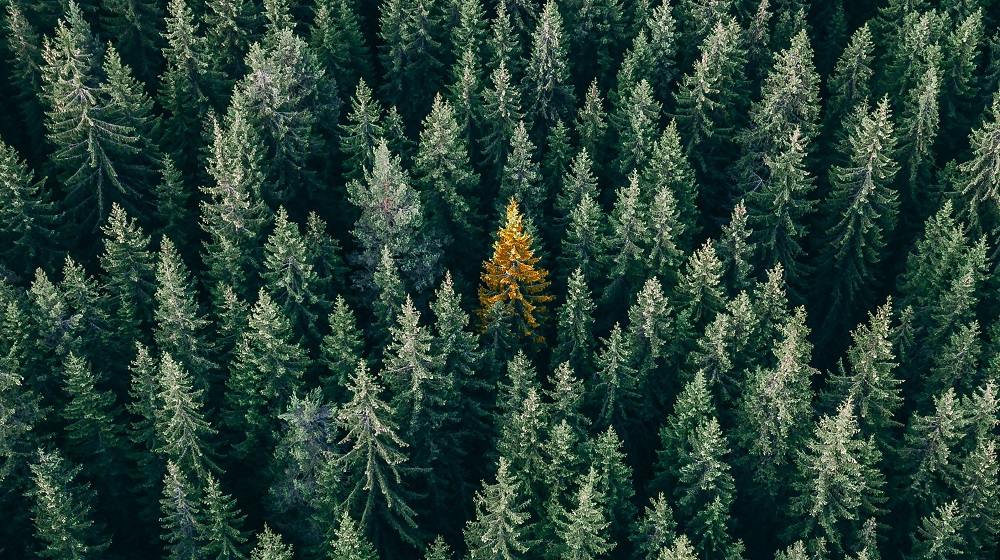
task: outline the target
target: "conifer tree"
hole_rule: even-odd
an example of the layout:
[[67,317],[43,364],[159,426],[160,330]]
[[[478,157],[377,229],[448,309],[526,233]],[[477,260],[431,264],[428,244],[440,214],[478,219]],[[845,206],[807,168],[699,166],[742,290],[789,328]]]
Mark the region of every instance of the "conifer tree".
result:
[[566,559],[593,560],[612,551],[617,543],[609,542],[607,531],[609,524],[603,511],[602,501],[606,498],[595,489],[598,474],[592,466],[587,475],[581,477],[579,490],[574,501],[575,507],[571,510],[566,512],[556,521],[561,542],[559,558]]
[[502,63],[491,72],[490,85],[483,90],[482,124],[483,132],[480,149],[484,159],[483,164],[494,171],[493,176],[499,177],[504,165],[507,161],[512,141],[516,130],[523,119],[520,90],[512,81],[511,73],[505,63]]
[[353,91],[362,78],[370,81],[372,63],[371,54],[362,34],[361,23],[355,2],[351,0],[326,0],[317,3],[314,20],[310,28],[309,45],[319,60],[332,76],[336,77],[338,85],[343,91]]
[[40,95],[42,91],[41,69],[44,62],[42,54],[42,41],[36,28],[29,20],[27,10],[15,2],[9,2],[4,14],[3,23],[10,57],[6,59],[12,71],[10,81],[16,92],[15,98],[19,105],[22,124],[25,128],[25,135],[33,145],[31,156],[39,157],[44,141],[44,108]]
[[372,98],[372,91],[362,77],[358,83],[351,101],[351,110],[347,117],[347,123],[341,126],[340,143],[340,150],[344,157],[344,177],[348,180],[364,181],[365,170],[371,170],[374,164],[375,151],[378,146],[379,140],[385,137],[383,108],[378,101]]
[[[464,138],[470,160],[477,162],[479,146],[481,142],[481,131],[483,111],[482,85],[483,81],[483,70],[475,48],[469,46],[461,53],[451,69],[446,98],[453,107],[456,123]],[[462,6],[478,4],[479,0],[468,0]]]
[[460,296],[456,291],[450,272],[446,271],[444,279],[435,293],[435,298],[430,304],[430,308],[435,317],[433,332],[432,351],[437,357],[439,366],[443,375],[452,378],[462,396],[464,409],[461,415],[463,422],[474,424],[484,412],[472,398],[472,392],[483,389],[484,380],[476,378],[478,374],[476,367],[480,357],[480,350],[475,335],[468,330],[470,317],[461,306]]
[[366,170],[364,182],[353,181],[347,185],[349,201],[361,211],[352,232],[358,243],[358,251],[351,256],[352,262],[362,267],[361,276],[357,282],[365,292],[371,293],[373,275],[385,247],[394,259],[406,255],[405,259],[399,258],[400,273],[409,289],[420,292],[432,286],[439,276],[441,251],[437,243],[425,229],[420,197],[410,184],[408,174],[402,169],[400,156],[390,154],[386,140],[380,140],[374,154],[374,163],[371,171]]
[[201,525],[202,531],[201,538],[204,543],[201,548],[201,553],[210,558],[217,558],[221,560],[245,560],[246,556],[241,550],[247,540],[247,536],[240,528],[247,516],[241,514],[233,497],[223,493],[217,480],[209,473],[205,484],[204,493],[201,499]]
[[203,19],[205,24],[205,34],[207,50],[210,55],[211,71],[222,77],[224,89],[229,90],[237,79],[245,74],[244,59],[250,45],[260,31],[261,17],[258,4],[244,0],[207,0],[205,4]]
[[748,210],[748,222],[752,225],[754,241],[759,251],[761,267],[768,268],[780,263],[788,273],[788,282],[795,287],[801,286],[810,271],[807,264],[803,262],[805,255],[802,245],[808,232],[806,220],[816,207],[816,201],[809,199],[815,185],[807,167],[806,140],[796,128],[789,141],[787,148],[773,156],[764,156],[765,178],[758,189],[747,194]]
[[805,324],[805,309],[800,307],[781,327],[781,339],[772,350],[777,364],[772,368],[760,368],[750,373],[744,395],[739,404],[739,427],[735,434],[749,454],[742,466],[753,473],[753,480],[758,486],[753,492],[766,500],[775,500],[785,492],[783,481],[792,475],[794,457],[808,433],[804,428],[812,415],[810,377],[818,372],[809,366],[812,347],[807,338],[808,330]]
[[342,514],[329,556],[330,560],[376,560],[378,557],[370,542],[358,530],[358,528],[346,509]]
[[251,560],[292,560],[293,556],[293,550],[291,545],[283,543],[280,535],[274,532],[265,524],[263,532],[259,535],[257,544],[250,555]]
[[645,168],[650,162],[659,129],[661,106],[653,97],[653,92],[648,82],[643,78],[631,88],[627,97],[621,100],[621,104],[615,112],[614,118],[619,140],[619,151],[615,166],[621,177],[628,177],[634,172]]
[[532,45],[522,85],[522,90],[525,96],[528,119],[534,123],[537,138],[544,138],[559,119],[565,120],[569,110],[575,105],[575,99],[570,81],[570,70],[566,38],[564,34],[563,21],[555,0],[547,0],[531,37]]
[[323,145],[319,133],[325,128],[331,131],[338,116],[340,102],[336,98],[336,86],[326,75],[317,58],[305,42],[289,29],[278,31],[272,40],[251,47],[246,60],[248,72],[235,86],[230,111],[237,107],[243,110],[260,143],[260,167],[265,180],[260,196],[270,204],[287,202],[295,198],[303,186],[313,193],[318,185],[310,164],[309,157],[321,151]]
[[832,408],[842,402],[851,401],[861,434],[866,437],[874,436],[883,449],[888,444],[889,430],[898,424],[892,418],[903,402],[899,386],[902,382],[892,376],[896,365],[891,338],[892,303],[890,299],[873,314],[869,313],[868,323],[858,326],[851,334],[853,343],[847,351],[849,370],[841,361],[838,374],[833,374],[830,378],[828,399]]
[[100,554],[108,547],[111,541],[104,541],[91,518],[90,495],[88,491],[89,484],[74,481],[82,468],[65,460],[58,450],[50,451],[39,449],[35,460],[30,466],[32,484],[27,493],[32,500],[31,509],[36,539],[45,546],[37,552],[40,557],[54,559],[81,559]]
[[639,557],[648,560],[656,560],[661,557],[661,550],[667,549],[677,538],[676,531],[676,523],[673,516],[673,512],[664,494],[660,492],[657,496],[650,498],[650,505],[646,506],[642,517],[633,524],[630,538]]
[[677,479],[677,470],[680,465],[680,458],[686,453],[690,453],[691,437],[697,428],[716,415],[704,374],[698,370],[677,397],[673,407],[673,412],[660,429],[661,448],[658,452],[657,475],[654,485],[657,489],[673,487]]
[[230,367],[230,375],[227,384],[226,400],[230,425],[245,437],[237,443],[237,452],[244,456],[263,446],[267,450],[273,443],[269,427],[281,412],[287,408],[288,400],[293,392],[301,387],[301,377],[309,365],[309,359],[305,352],[294,340],[289,320],[265,291],[261,290],[258,300],[251,313],[246,328],[237,344]]
[[339,392],[335,387],[346,387],[349,378],[361,357],[363,345],[359,332],[354,314],[342,296],[338,296],[334,302],[328,321],[330,328],[330,334],[324,336],[321,347],[322,358],[330,371],[330,381],[324,385],[328,398],[334,398]]
[[380,5],[379,35],[383,42],[379,59],[385,69],[385,82],[380,93],[390,104],[399,107],[407,121],[414,122],[430,103],[432,94],[440,88],[444,50],[442,43],[441,17],[435,3],[424,0],[392,0]]
[[733,479],[729,472],[729,466],[723,458],[729,451],[717,419],[710,417],[701,421],[690,435],[686,446],[679,450],[677,470],[678,481],[675,493],[678,497],[679,510],[689,518],[686,525],[689,533],[695,536],[695,549],[705,556],[728,556],[731,550],[740,545],[734,545],[727,532],[730,522],[730,510],[735,499],[735,488]]
[[986,277],[987,263],[987,248],[985,238],[976,239],[968,234],[964,225],[956,220],[951,201],[946,200],[937,213],[927,219],[923,236],[918,239],[912,252],[907,258],[906,267],[898,282],[901,294],[900,309],[911,309],[908,321],[915,332],[911,339],[902,341],[901,355],[905,354],[910,370],[919,371],[929,368],[931,363],[941,352],[957,328],[967,325],[975,318],[974,309]]
[[163,354],[160,361],[159,374],[156,379],[158,392],[156,399],[159,406],[156,414],[157,452],[165,456],[179,468],[201,478],[218,469],[214,462],[214,448],[209,438],[213,437],[217,431],[205,420],[203,413],[203,391],[194,389],[189,375],[182,364],[174,360],[170,354]]
[[193,177],[199,150],[202,124],[210,108],[219,95],[220,76],[213,73],[211,62],[212,52],[205,37],[200,34],[193,10],[184,0],[171,0],[167,6],[166,27],[164,37],[167,43],[162,52],[166,62],[166,68],[160,78],[160,88],[158,100],[167,113],[163,122],[163,148],[173,159],[188,180]]
[[336,423],[346,435],[339,443],[344,449],[344,453],[335,459],[335,464],[346,475],[342,482],[344,493],[343,510],[357,516],[362,530],[368,535],[378,540],[386,539],[385,532],[391,530],[410,543],[415,543],[415,512],[407,503],[407,492],[402,476],[406,468],[407,454],[402,450],[408,445],[396,433],[396,427],[391,419],[392,410],[381,398],[382,387],[363,362],[359,363],[348,388],[352,399],[339,410]]
[[566,302],[557,311],[558,320],[556,346],[553,351],[552,364],[568,363],[570,368],[586,379],[593,370],[592,361],[594,342],[592,331],[594,320],[593,314],[596,309],[581,268],[577,268],[569,278],[568,282]]
[[571,269],[579,268],[584,277],[595,283],[601,282],[604,278],[603,272],[609,259],[608,250],[609,241],[606,230],[608,225],[602,209],[594,197],[584,193],[576,207],[571,210],[568,216],[569,221],[562,242],[562,250],[556,262],[567,277]]
[[640,358],[637,363],[640,379],[649,380],[651,372],[670,358],[674,336],[674,310],[664,293],[662,285],[657,277],[652,277],[645,282],[628,312],[630,346],[635,357]]
[[748,290],[751,286],[753,274],[753,256],[755,252],[755,247],[752,241],[752,233],[748,225],[748,214],[744,200],[740,200],[733,209],[728,223],[722,228],[717,247],[717,254],[721,260],[723,272],[723,285],[732,293]]
[[472,232],[475,219],[474,209],[478,206],[475,196],[479,181],[478,175],[471,168],[465,134],[459,126],[451,104],[436,95],[430,113],[423,122],[423,129],[420,134],[420,145],[414,161],[415,183],[425,195],[431,225],[440,231],[457,239],[467,238]]
[[647,252],[650,225],[647,213],[649,206],[642,200],[637,172],[633,172],[629,179],[629,185],[617,188],[614,208],[610,217],[611,233],[608,239],[610,283],[605,289],[603,297],[605,301],[618,302],[630,300],[633,291],[646,275],[648,267]]
[[507,158],[502,170],[498,201],[514,200],[523,211],[525,215],[535,222],[541,221],[544,215],[544,211],[546,195],[544,187],[541,181],[539,166],[534,157],[536,146],[530,139],[525,124],[521,120],[515,129],[510,141],[510,147]]
[[994,163],[1000,152],[1000,95],[996,95],[991,106],[986,112],[982,125],[971,132],[969,139],[971,146],[972,157],[959,165],[953,180],[952,188],[957,199],[958,215],[971,226],[974,233],[991,233],[998,224],[998,206],[1000,199],[1000,177],[994,171]]
[[192,483],[184,469],[172,461],[168,461],[166,473],[163,479],[163,490],[160,502],[162,516],[160,520],[162,530],[161,539],[167,543],[166,550],[171,560],[180,560],[195,559],[201,557],[200,538],[204,530],[199,519],[200,510],[198,506],[197,489]]
[[812,145],[819,132],[819,76],[813,64],[813,53],[806,30],[802,30],[792,38],[791,46],[774,56],[774,65],[762,86],[761,100],[753,104],[749,113],[750,125],[742,139],[743,152],[741,165],[744,181],[751,185],[767,176],[759,176],[768,169],[765,159],[778,157],[789,150],[797,139],[803,143],[801,149]]
[[554,205],[557,217],[557,222],[561,224],[568,224],[573,210],[578,206],[584,195],[588,195],[595,200],[598,196],[599,192],[596,178],[593,172],[593,162],[586,148],[582,148],[572,160],[569,168],[561,179],[561,186]]
[[71,352],[63,362],[64,387],[70,398],[62,412],[63,419],[67,422],[66,430],[70,453],[77,458],[89,480],[110,480],[120,473],[120,462],[122,433],[118,421],[121,411],[116,407],[114,395],[109,391],[102,391],[97,386],[97,380],[88,361],[75,355]]
[[828,129],[843,121],[844,118],[854,113],[860,104],[870,100],[872,91],[873,63],[873,54],[874,44],[870,27],[867,23],[853,32],[849,43],[837,60],[834,71],[830,78],[830,91],[829,100],[826,105],[825,118]]
[[[51,161],[66,198],[64,202],[68,217],[82,233],[92,233],[108,214],[112,202],[119,202],[134,216],[144,216],[148,214],[142,203],[143,195],[151,182],[145,181],[151,169],[142,164],[134,165],[135,154],[140,151],[140,139],[135,128],[120,119],[139,115],[117,115],[108,91],[99,83],[97,78],[101,62],[95,40],[79,6],[71,1],[65,20],[61,19],[54,38],[46,39],[44,51],[45,65],[42,69],[43,93],[46,109],[47,139],[55,149]],[[123,71],[116,56],[111,51],[105,61],[104,72]]]
[[525,511],[526,501],[521,497],[522,487],[515,477],[510,474],[508,459],[500,456],[495,484],[483,484],[483,488],[475,495],[476,517],[467,523],[464,533],[470,559],[475,560],[495,559],[504,560],[515,560],[526,557],[532,543],[527,540],[524,525],[529,519],[529,514]]
[[[655,229],[662,232],[671,221],[676,220],[677,224],[672,226],[670,234],[676,239],[677,249],[685,253],[692,249],[692,239],[700,229],[698,222],[699,212],[696,205],[699,194],[693,170],[683,150],[676,120],[671,120],[653,147],[649,163],[641,172],[641,182],[643,193],[652,193],[651,214],[656,215],[653,221]],[[667,245],[661,241],[656,244],[664,249],[659,253],[666,257]],[[667,212],[676,213],[676,218],[667,218]]]
[[904,105],[900,130],[900,160],[908,187],[905,191],[904,202],[910,211],[916,214],[916,218],[922,218],[929,213],[934,204],[933,195],[929,196],[923,187],[930,181],[934,165],[934,145],[939,129],[939,103],[940,87],[937,67],[932,65],[922,77],[917,85],[908,94]]
[[397,324],[390,327],[392,340],[386,349],[385,367],[383,374],[393,398],[390,404],[403,432],[411,441],[414,437],[430,428],[440,429],[440,419],[435,417],[449,387],[450,379],[434,373],[438,366],[436,356],[431,354],[432,338],[428,328],[419,324],[420,315],[408,296],[397,318]]
[[734,19],[712,23],[712,30],[701,45],[701,55],[690,72],[682,78],[675,97],[677,123],[685,142],[686,154],[700,174],[703,189],[701,195],[711,210],[722,204],[721,193],[715,192],[724,181],[723,171],[733,159],[719,156],[735,151],[735,128],[739,123],[739,115],[744,113],[745,101],[739,94],[744,90],[746,55],[741,45],[739,25]]
[[635,493],[632,484],[633,468],[626,462],[627,456],[623,449],[624,445],[613,426],[598,435],[591,450],[592,463],[598,474],[597,482],[595,486],[596,491],[604,496],[605,514],[609,524],[609,534],[613,543],[622,542],[627,535],[628,525],[635,516],[635,507],[632,502]]
[[578,111],[573,124],[580,149],[586,151],[594,161],[595,172],[599,172],[602,168],[604,162],[605,138],[607,127],[607,116],[603,106],[603,102],[596,78],[590,85],[585,96],[583,103]]
[[154,338],[161,353],[170,353],[191,373],[196,386],[203,389],[208,387],[210,373],[215,367],[210,358],[212,346],[208,341],[205,330],[209,322],[199,312],[199,308],[189,272],[169,238],[163,238],[156,268],[156,289],[154,296],[156,307],[154,313]]
[[732,9],[732,0],[682,0],[676,5],[677,18],[680,23],[679,36],[678,42],[681,46],[683,56],[681,58],[682,66],[687,66],[694,57],[693,49],[712,32],[720,21],[724,21]]
[[632,365],[633,359],[629,341],[618,324],[616,323],[607,339],[602,341],[602,348],[595,357],[597,383],[594,388],[594,397],[599,408],[597,423],[602,426],[618,426],[622,430],[631,419],[636,403],[639,399],[639,382],[637,372]]
[[962,555],[965,542],[962,534],[963,518],[959,510],[957,501],[952,501],[937,508],[934,513],[929,516],[922,518],[917,532],[913,536],[913,558],[944,559]]
[[506,218],[503,227],[498,231],[491,260],[485,262],[479,292],[480,307],[479,312],[481,329],[485,329],[491,321],[490,310],[499,303],[502,314],[513,317],[515,334],[518,338],[527,337],[537,340],[542,338],[534,332],[543,321],[547,310],[545,304],[554,298],[544,292],[550,283],[546,280],[549,271],[535,266],[539,259],[534,256],[534,240],[524,229],[523,218],[516,200],[512,196],[506,210]]
[[139,76],[145,81],[150,81],[159,74],[162,67],[162,59],[160,55],[162,39],[160,27],[164,19],[163,4],[146,0],[101,0],[100,4],[102,9],[101,18],[102,28],[106,34],[117,39],[116,46],[125,55],[127,63],[138,72]]
[[813,436],[798,453],[796,459],[799,475],[793,486],[797,493],[791,502],[791,513],[803,516],[801,536],[826,539],[837,551],[850,547],[863,519],[879,512],[879,507],[885,500],[882,490],[884,478],[876,467],[880,454],[873,440],[860,435],[854,405],[849,399],[842,402],[834,414],[822,416],[816,425]]
[[235,104],[226,115],[225,127],[214,121],[212,131],[212,143],[207,170],[215,184],[200,188],[205,196],[201,203],[201,228],[207,235],[202,259],[208,271],[208,286],[218,302],[220,285],[229,285],[237,295],[246,298],[252,291],[247,279],[254,277],[260,262],[260,255],[256,254],[259,235],[266,219],[266,209],[260,197],[264,178],[261,167],[259,141],[244,112]]
[[954,480],[958,467],[955,455],[971,421],[952,387],[933,399],[933,410],[927,414],[916,413],[911,416],[900,451],[906,470],[910,475],[906,498],[910,503],[920,506],[926,511],[926,505],[943,504],[949,494],[947,485]]
[[377,300],[373,301],[371,306],[376,316],[373,335],[377,342],[376,347],[384,347],[389,341],[391,328],[396,324],[398,315],[401,313],[407,293],[399,274],[397,266],[388,246],[382,248],[382,256],[374,276],[374,284],[377,291]]
[[897,206],[897,195],[890,183],[898,167],[892,159],[895,147],[888,96],[870,113],[866,103],[859,107],[856,117],[851,120],[852,128],[840,151],[846,164],[833,166],[830,177],[833,189],[827,200],[828,237],[829,243],[821,255],[818,269],[820,277],[828,279],[821,283],[826,294],[828,328],[840,328],[856,309],[865,308],[870,304],[875,282],[875,267],[881,262],[888,239],[895,225]]
[[51,266],[57,244],[55,233],[56,213],[48,190],[44,189],[44,181],[36,181],[34,173],[11,146],[0,139],[0,201],[0,242],[0,259],[8,269],[17,274],[29,276],[37,266]]
[[265,271],[261,274],[266,283],[265,289],[287,319],[296,335],[311,338],[319,338],[316,325],[317,309],[323,307],[314,289],[319,280],[310,260],[305,240],[297,224],[289,220],[287,213],[284,208],[280,206],[276,216],[274,231],[268,239],[265,246]]
[[723,265],[718,256],[714,245],[710,239],[689,257],[685,264],[684,270],[675,291],[675,298],[678,302],[678,307],[687,314],[687,321],[696,326],[702,326],[709,323],[723,306],[723,292],[721,284],[723,272]]

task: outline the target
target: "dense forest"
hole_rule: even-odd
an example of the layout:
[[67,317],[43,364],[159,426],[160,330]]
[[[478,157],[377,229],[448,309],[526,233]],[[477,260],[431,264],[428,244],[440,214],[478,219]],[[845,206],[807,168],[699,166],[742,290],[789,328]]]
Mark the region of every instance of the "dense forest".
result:
[[0,452],[0,558],[446,560],[997,558],[1000,529],[1000,386],[1000,1],[969,0],[0,0]]

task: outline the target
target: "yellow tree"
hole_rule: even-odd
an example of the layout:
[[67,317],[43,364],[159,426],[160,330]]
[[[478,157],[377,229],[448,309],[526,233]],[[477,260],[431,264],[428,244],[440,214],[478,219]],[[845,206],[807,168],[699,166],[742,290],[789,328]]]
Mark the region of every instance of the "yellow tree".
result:
[[479,312],[481,330],[485,330],[489,322],[501,317],[511,317],[518,337],[532,337],[540,343],[543,337],[535,337],[534,332],[546,312],[545,303],[552,300],[553,296],[543,293],[551,282],[545,281],[549,271],[535,266],[539,259],[534,256],[533,239],[525,230],[517,203],[512,196],[506,211],[505,225],[498,231],[492,258],[484,263],[485,270],[481,276],[483,283],[479,290],[480,307]]

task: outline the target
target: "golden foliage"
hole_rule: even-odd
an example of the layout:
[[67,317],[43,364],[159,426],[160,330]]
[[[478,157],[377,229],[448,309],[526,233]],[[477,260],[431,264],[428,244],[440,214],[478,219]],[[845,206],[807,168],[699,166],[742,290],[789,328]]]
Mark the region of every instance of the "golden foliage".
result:
[[[517,326],[516,330],[519,337],[532,337],[547,310],[544,304],[552,300],[553,296],[543,293],[550,284],[546,279],[549,271],[535,266],[539,260],[534,254],[532,237],[525,232],[520,211],[513,196],[506,210],[505,224],[497,233],[492,259],[484,262],[484,271],[481,276],[483,284],[479,290],[480,307],[478,311],[481,331],[487,327],[489,311],[498,304],[502,306],[502,314],[513,316]],[[535,337],[535,341],[542,341],[541,337]]]

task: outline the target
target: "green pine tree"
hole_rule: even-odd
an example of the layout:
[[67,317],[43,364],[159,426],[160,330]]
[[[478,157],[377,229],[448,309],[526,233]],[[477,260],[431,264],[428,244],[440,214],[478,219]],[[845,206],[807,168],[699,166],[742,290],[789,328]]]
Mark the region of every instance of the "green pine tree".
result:
[[58,242],[55,232],[57,215],[48,190],[44,188],[44,181],[35,179],[34,173],[13,148],[0,139],[0,199],[3,203],[0,207],[0,248],[0,259],[9,271],[28,278],[37,266],[47,267],[52,266]]
[[168,461],[166,472],[163,478],[163,486],[161,503],[161,540],[166,542],[167,557],[171,560],[192,560],[201,558],[200,538],[204,530],[199,519],[200,511],[198,501],[197,489],[191,481],[184,469],[172,461]]
[[526,115],[535,127],[535,138],[544,138],[557,121],[565,119],[575,103],[575,99],[570,78],[570,63],[562,18],[555,0],[547,0],[541,13],[531,38],[532,45],[522,85],[527,111]]
[[279,207],[276,217],[274,231],[265,244],[265,269],[262,273],[262,279],[266,282],[265,289],[290,323],[293,333],[298,337],[305,337],[311,340],[319,337],[316,322],[318,309],[323,307],[315,290],[319,280],[310,258],[306,243],[298,225],[289,220],[287,213],[283,207]]
[[283,543],[280,535],[273,532],[265,523],[264,530],[258,535],[258,541],[250,556],[251,560],[293,560],[293,550],[291,545]]
[[443,35],[441,17],[438,6],[429,0],[391,0],[380,5],[379,36],[382,41],[380,59],[385,72],[385,80],[380,93],[390,104],[400,108],[403,116],[410,122],[415,122],[417,116],[423,113],[430,104],[433,94],[441,87],[444,50],[441,40]]
[[74,481],[82,469],[63,458],[57,450],[47,451],[39,448],[36,459],[30,466],[31,485],[27,492],[28,497],[32,498],[31,510],[35,537],[44,546],[37,551],[38,556],[44,558],[77,560],[101,554],[110,544],[99,532],[91,517],[91,496],[88,492],[89,484]]
[[163,354],[156,380],[158,386],[156,399],[158,407],[155,413],[157,441],[157,452],[167,457],[177,468],[201,478],[218,469],[214,461],[215,451],[211,440],[217,432],[204,417],[203,391],[193,389],[190,376],[182,364],[174,360],[170,354]]
[[224,493],[220,487],[219,482],[210,473],[205,483],[204,493],[201,499],[201,539],[203,544],[200,551],[205,557],[223,560],[245,560],[246,556],[242,550],[248,536],[240,529],[247,516],[242,515],[233,497]]
[[522,496],[523,488],[516,478],[510,472],[510,464],[502,455],[498,461],[496,483],[492,484],[483,483],[483,488],[475,494],[476,515],[474,519],[467,522],[464,534],[470,560],[517,560],[526,557],[533,543],[527,540],[525,524],[529,521],[529,515],[526,511],[526,501]]

